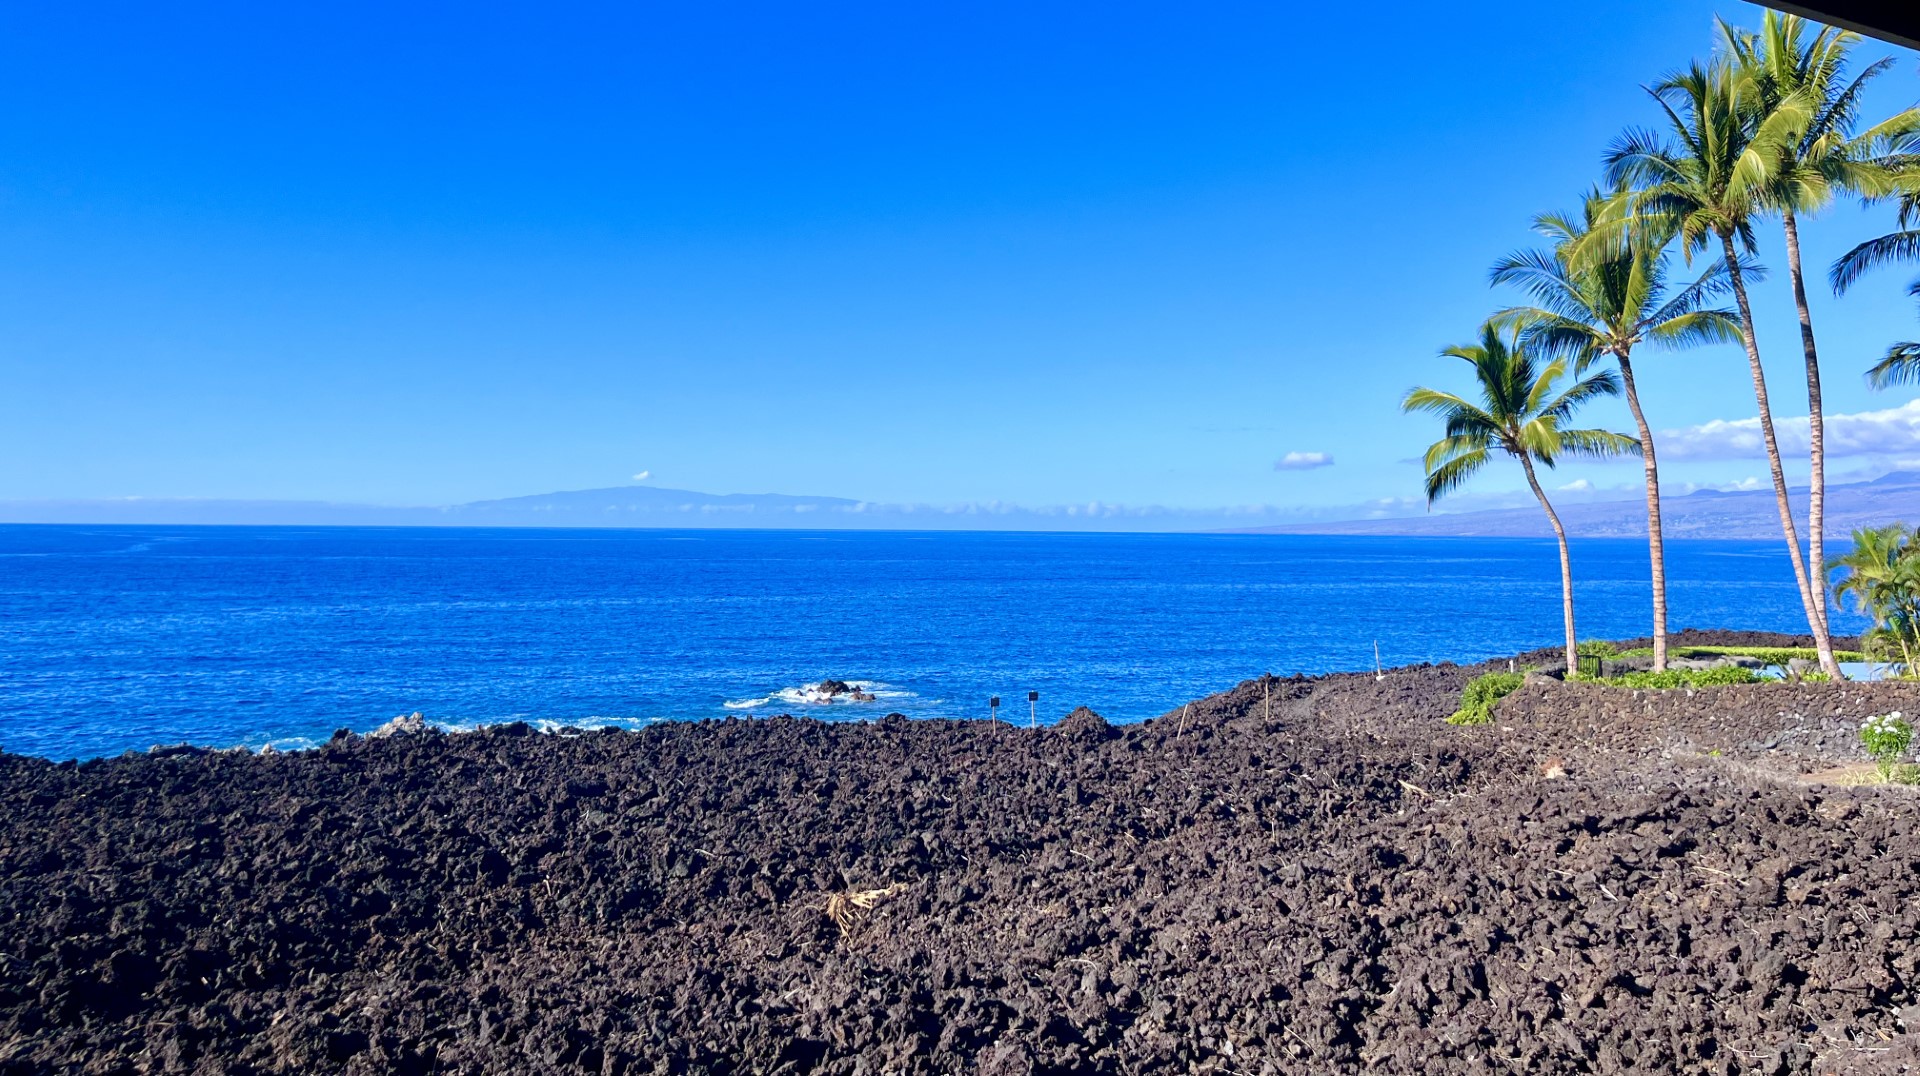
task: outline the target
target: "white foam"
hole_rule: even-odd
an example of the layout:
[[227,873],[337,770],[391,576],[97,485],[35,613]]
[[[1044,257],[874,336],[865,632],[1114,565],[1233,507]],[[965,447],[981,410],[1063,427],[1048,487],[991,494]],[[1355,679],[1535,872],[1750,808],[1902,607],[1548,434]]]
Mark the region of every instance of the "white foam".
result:
[[[818,682],[779,689],[768,695],[752,698],[724,701],[722,707],[729,710],[746,710],[775,705],[812,706],[865,705],[867,700],[856,700],[849,694],[830,695],[820,691]],[[873,696],[875,701],[916,698],[918,693],[895,688],[883,682],[868,680],[844,680],[845,684],[859,692]]]
[[527,715],[512,715],[502,717],[468,720],[428,719],[429,724],[447,733],[466,733],[522,721],[537,732],[548,734],[589,731],[611,726],[629,730],[637,730],[668,719],[660,717],[590,715],[585,717],[560,719],[535,717]]
[[277,752],[287,752],[312,750],[320,746],[322,742],[311,738],[294,736],[271,739],[251,749],[257,753],[270,750]]

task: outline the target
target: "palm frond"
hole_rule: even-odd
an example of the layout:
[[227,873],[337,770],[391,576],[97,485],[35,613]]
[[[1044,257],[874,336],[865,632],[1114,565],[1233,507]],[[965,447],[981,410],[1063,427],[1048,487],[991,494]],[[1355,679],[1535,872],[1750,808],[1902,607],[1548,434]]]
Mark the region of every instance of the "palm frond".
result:
[[1497,262],[1490,273],[1491,284],[1515,286],[1527,293],[1538,305],[1558,316],[1578,320],[1586,310],[1581,295],[1562,263],[1555,255],[1536,250],[1522,250],[1508,255]]
[[[1641,128],[1630,128],[1619,135],[1609,144],[1603,158],[1603,174],[1607,183],[1618,187],[1650,188],[1681,177],[1677,161],[1662,138],[1655,132]],[[1678,117],[1668,108],[1669,119],[1678,124]]]
[[[1715,261],[1696,279],[1672,295],[1665,304],[1646,316],[1646,324],[1658,324],[1703,308],[1710,301],[1732,293],[1732,274],[1725,258]],[[1766,280],[1767,273],[1764,265],[1750,258],[1739,258],[1740,274],[1748,284]]]
[[1459,411],[1477,411],[1477,407],[1458,395],[1422,387],[1408,391],[1402,402],[1402,410],[1406,412],[1424,412],[1435,413],[1445,417]]
[[1489,462],[1491,455],[1487,449],[1483,448],[1454,456],[1428,473],[1425,480],[1425,489],[1427,501],[1430,506],[1449,493],[1457,489]]
[[1495,323],[1516,329],[1528,348],[1550,359],[1573,359],[1576,373],[1582,373],[1608,349],[1609,340],[1604,332],[1585,320],[1570,318],[1536,308],[1517,307],[1501,311],[1494,316]]
[[1621,383],[1616,371],[1606,370],[1583,377],[1537,410],[1540,415],[1558,420],[1568,418],[1583,405],[1596,399],[1618,395],[1621,390]]
[[1866,378],[1870,387],[1879,390],[1902,384],[1920,384],[1920,342],[1903,342],[1893,346],[1885,357],[1867,371]]
[[1599,459],[1623,456],[1638,456],[1643,449],[1637,438],[1616,432],[1594,429],[1556,430],[1561,452],[1571,456]]
[[1742,342],[1741,322],[1736,312],[1725,309],[1694,310],[1649,325],[1645,331],[1645,338],[1650,344],[1669,350],[1676,350],[1721,344]]
[[1430,472],[1463,455],[1490,448],[1491,438],[1483,435],[1460,435],[1445,437],[1429,446],[1423,457],[1423,466]]
[[[1530,368],[1521,379],[1525,382],[1523,394],[1518,394],[1523,402],[1515,410],[1516,415],[1540,415],[1547,407],[1545,401],[1552,397],[1559,381],[1566,373],[1569,367],[1565,359],[1553,359],[1534,377]],[[1520,358],[1531,359],[1531,351],[1523,351],[1516,355],[1516,367]],[[1595,379],[1607,375],[1594,375]]]
[[1920,260],[1920,229],[1899,231],[1861,243],[1837,260],[1830,271],[1829,277],[1836,294],[1843,293],[1868,271],[1900,261]]

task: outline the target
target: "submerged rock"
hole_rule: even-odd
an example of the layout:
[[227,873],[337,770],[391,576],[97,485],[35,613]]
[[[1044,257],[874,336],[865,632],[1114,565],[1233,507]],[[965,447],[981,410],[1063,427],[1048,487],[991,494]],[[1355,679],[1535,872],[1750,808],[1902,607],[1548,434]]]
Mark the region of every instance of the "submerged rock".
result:
[[811,693],[824,701],[830,702],[837,698],[844,696],[855,702],[869,702],[876,701],[877,696],[862,689],[859,684],[827,678],[811,688]]

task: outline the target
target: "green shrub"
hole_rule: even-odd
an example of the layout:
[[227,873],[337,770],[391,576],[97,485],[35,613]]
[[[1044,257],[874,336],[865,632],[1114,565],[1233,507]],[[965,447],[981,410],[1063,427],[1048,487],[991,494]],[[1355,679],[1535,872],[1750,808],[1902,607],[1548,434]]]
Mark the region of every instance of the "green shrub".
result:
[[1580,677],[1580,681],[1622,688],[1667,690],[1758,683],[1764,679],[1751,669],[1738,666],[1719,666],[1703,670],[1672,669],[1662,672],[1631,672],[1608,678]]
[[1495,672],[1482,675],[1469,683],[1463,691],[1460,709],[1446,720],[1453,725],[1474,725],[1490,723],[1492,719],[1492,709],[1498,701],[1523,686],[1524,674]]
[[[1708,658],[1720,656],[1741,656],[1754,658],[1770,665],[1785,666],[1790,660],[1799,659],[1811,662],[1817,660],[1817,652],[1812,648],[1740,647],[1685,647],[1672,650],[1670,656],[1692,658]],[[1848,651],[1835,651],[1836,660],[1852,662],[1867,660],[1862,652]]]
[[1727,665],[1700,670],[1686,670],[1692,675],[1692,683],[1688,686],[1703,687],[1750,684],[1767,682],[1767,678],[1754,670],[1743,666]]
[[1620,655],[1613,643],[1603,640],[1588,640],[1577,643],[1577,656],[1584,658],[1612,659]]
[[[1738,656],[1751,657],[1772,665],[1783,666],[1789,661],[1797,658],[1812,662],[1817,659],[1817,652],[1811,648],[1749,647],[1729,646],[1700,646],[1684,647],[1676,646],[1669,649],[1669,658],[1709,658],[1723,656]],[[1615,656],[1620,658],[1651,657],[1654,652],[1650,646],[1619,651]],[[1836,661],[1857,662],[1867,660],[1867,654],[1855,651],[1835,651]]]
[[1889,714],[1871,717],[1863,724],[1860,733],[1863,744],[1874,760],[1881,782],[1893,781],[1902,768],[1900,762],[1911,746],[1914,736],[1914,728],[1898,710]]

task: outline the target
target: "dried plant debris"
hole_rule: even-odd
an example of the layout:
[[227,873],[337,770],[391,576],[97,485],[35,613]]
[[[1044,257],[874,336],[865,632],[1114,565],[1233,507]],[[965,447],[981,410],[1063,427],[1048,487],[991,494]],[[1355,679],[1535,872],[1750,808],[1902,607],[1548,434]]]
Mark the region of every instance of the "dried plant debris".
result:
[[905,883],[895,883],[884,887],[875,889],[855,890],[830,895],[827,899],[824,910],[827,917],[838,926],[843,936],[849,935],[860,918],[879,904],[905,891]]

